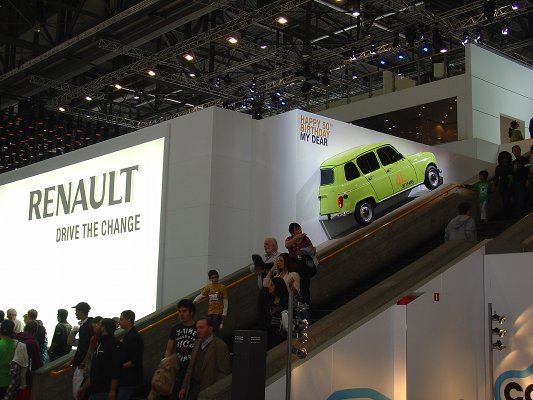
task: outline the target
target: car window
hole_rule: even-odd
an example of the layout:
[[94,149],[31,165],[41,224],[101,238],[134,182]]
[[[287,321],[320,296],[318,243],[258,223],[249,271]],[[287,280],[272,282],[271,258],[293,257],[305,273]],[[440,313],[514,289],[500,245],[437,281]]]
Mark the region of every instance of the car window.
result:
[[361,175],[360,174],[354,162],[350,161],[344,165],[345,176],[347,181],[350,181],[355,179],[359,177]]
[[399,160],[400,159],[400,155],[399,154],[395,149],[390,146],[386,146],[378,149],[377,152],[379,158],[383,166],[385,166],[393,163]]
[[363,174],[367,174],[376,170],[380,168],[379,163],[376,156],[373,152],[370,152],[358,157],[357,162],[358,167],[359,167]]
[[334,181],[334,173],[333,169],[321,169],[321,185],[328,185],[333,183]]

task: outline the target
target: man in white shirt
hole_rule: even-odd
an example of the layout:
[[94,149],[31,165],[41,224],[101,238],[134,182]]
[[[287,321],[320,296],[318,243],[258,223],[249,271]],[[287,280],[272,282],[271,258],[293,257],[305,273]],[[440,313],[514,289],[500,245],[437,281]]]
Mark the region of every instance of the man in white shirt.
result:
[[16,318],[17,316],[17,311],[12,308],[7,310],[7,319],[13,321],[14,323],[14,328],[13,333],[16,334],[24,331],[24,323]]

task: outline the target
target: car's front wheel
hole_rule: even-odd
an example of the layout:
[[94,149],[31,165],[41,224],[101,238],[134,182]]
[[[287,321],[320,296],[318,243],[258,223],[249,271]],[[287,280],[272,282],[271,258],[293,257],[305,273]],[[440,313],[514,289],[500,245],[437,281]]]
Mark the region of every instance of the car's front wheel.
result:
[[440,182],[440,175],[438,169],[433,165],[431,165],[426,168],[424,184],[428,189],[433,190],[437,188],[439,186]]
[[356,205],[355,211],[354,215],[357,222],[362,225],[367,225],[371,223],[373,219],[374,215],[374,210],[372,202],[369,200],[363,200]]

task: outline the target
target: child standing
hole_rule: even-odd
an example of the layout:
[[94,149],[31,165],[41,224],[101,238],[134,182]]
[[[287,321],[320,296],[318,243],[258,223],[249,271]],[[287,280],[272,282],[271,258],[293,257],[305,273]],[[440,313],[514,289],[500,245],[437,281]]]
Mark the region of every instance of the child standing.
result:
[[480,218],[482,222],[487,222],[487,213],[486,209],[489,196],[490,189],[490,185],[488,179],[488,172],[485,170],[481,170],[478,175],[479,181],[471,185],[466,185],[464,186],[470,188],[476,192],[479,205],[480,213]]
[[227,316],[228,298],[226,286],[219,284],[219,275],[218,271],[213,269],[208,272],[208,277],[212,284],[207,285],[202,291],[194,300],[195,304],[207,297],[208,299],[208,316],[212,321],[216,331],[218,332],[218,329],[223,327],[223,319]]

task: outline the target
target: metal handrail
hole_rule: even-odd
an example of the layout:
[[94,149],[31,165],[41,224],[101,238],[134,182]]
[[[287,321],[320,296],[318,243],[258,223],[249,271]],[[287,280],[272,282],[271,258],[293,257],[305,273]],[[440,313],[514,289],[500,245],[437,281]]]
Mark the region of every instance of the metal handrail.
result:
[[[377,233],[417,210],[441,197],[448,195],[451,190],[461,187],[459,184],[455,184],[438,195],[430,198],[411,208],[393,219],[365,234],[357,238],[352,241],[320,259],[319,262],[322,263],[333,258],[341,252],[349,248],[367,238]],[[141,334],[154,328],[176,317],[178,313],[176,311],[153,323],[139,330]],[[227,285],[226,288],[232,288],[256,275],[254,273],[250,273]],[[57,376],[67,372],[70,366],[59,370],[53,370],[48,373],[52,376]],[[200,302],[206,301],[205,297]]]

